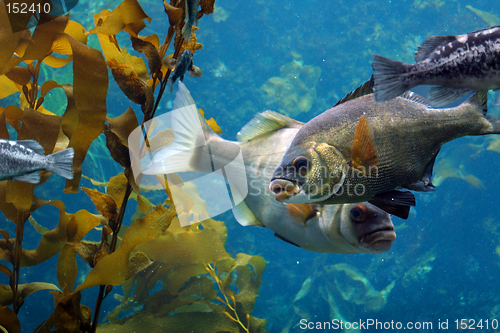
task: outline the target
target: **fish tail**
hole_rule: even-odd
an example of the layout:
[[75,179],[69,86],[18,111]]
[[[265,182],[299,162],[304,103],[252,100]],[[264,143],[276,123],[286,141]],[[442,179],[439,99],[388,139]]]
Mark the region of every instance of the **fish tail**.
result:
[[400,95],[411,88],[408,84],[404,82],[402,75],[406,74],[411,65],[400,62],[378,55],[374,54],[372,66],[374,72],[373,76],[375,81],[374,91],[375,89],[375,101],[380,102],[387,101]]
[[489,122],[492,126],[491,132],[487,133],[490,134],[500,134],[500,118],[498,117],[485,116],[485,117]]
[[469,105],[482,114],[482,116],[486,119],[487,123],[478,134],[482,135],[485,134],[500,134],[500,117],[494,117],[486,115],[487,111],[488,111],[487,106],[487,96],[488,90],[483,90],[478,92],[473,95],[466,101],[461,105]]
[[188,42],[191,40],[192,27],[192,23],[188,20],[184,26],[182,30],[182,35],[185,41]]
[[[171,113],[171,124],[175,139],[171,144],[157,152],[147,168],[142,171],[142,173],[152,175],[160,175],[181,172],[197,171],[206,172],[212,172],[211,162],[208,156],[211,152],[208,144],[224,141],[208,126],[198,110],[190,93],[183,83],[180,80],[178,83],[179,89],[174,100],[174,105]],[[150,139],[154,141],[157,137]]]
[[74,148],[68,148],[46,156],[49,160],[49,164],[46,169],[48,171],[54,173],[67,179],[73,179],[73,168]]

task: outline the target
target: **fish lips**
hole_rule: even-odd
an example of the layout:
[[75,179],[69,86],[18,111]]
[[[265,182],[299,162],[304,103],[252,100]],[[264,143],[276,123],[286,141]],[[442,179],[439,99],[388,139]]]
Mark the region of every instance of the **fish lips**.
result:
[[375,230],[365,233],[360,237],[359,242],[360,245],[371,250],[371,252],[383,252],[388,251],[391,247],[393,242],[396,238],[396,234],[394,230],[394,227],[391,222],[391,225],[382,225],[378,226]]
[[275,179],[270,182],[269,188],[275,195],[275,200],[280,202],[287,201],[292,197],[300,193],[301,191],[300,187],[294,182],[289,180],[283,179]]

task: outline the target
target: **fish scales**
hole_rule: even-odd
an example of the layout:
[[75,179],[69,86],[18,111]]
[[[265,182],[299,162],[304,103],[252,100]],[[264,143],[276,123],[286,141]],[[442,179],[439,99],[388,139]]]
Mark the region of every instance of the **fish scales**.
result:
[[0,163],[0,172],[1,176],[0,180],[9,179],[17,174],[17,170],[23,170],[30,172],[43,169],[47,162],[44,156],[38,155],[32,150],[22,145],[17,144],[13,141],[2,140],[0,143],[0,148],[2,159],[2,163]]

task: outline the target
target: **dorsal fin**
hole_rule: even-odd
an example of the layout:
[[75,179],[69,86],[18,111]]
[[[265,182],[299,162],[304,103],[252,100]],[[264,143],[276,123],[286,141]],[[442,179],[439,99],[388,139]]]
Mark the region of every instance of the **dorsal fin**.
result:
[[17,143],[18,144],[22,145],[32,150],[36,153],[42,155],[44,155],[44,149],[37,141],[33,140],[18,140]]
[[374,83],[373,74],[372,77],[366,82],[354,90],[349,93],[344,97],[337,102],[334,106],[338,105],[357,98],[366,95],[370,94],[374,92]]
[[291,118],[281,114],[273,111],[268,110],[258,114],[251,120],[238,132],[237,136],[237,140],[242,141],[248,141],[254,138],[267,133],[273,132],[279,129],[286,127],[297,127],[304,124]]
[[408,90],[409,91],[406,91],[402,94],[399,97],[416,102],[417,102],[429,108],[431,108],[432,107],[428,101],[423,97],[413,92]]
[[447,43],[456,41],[456,36],[429,36],[422,44],[418,46],[418,50],[415,53],[414,58],[416,62],[420,62],[424,60],[430,56],[438,47],[441,47]]

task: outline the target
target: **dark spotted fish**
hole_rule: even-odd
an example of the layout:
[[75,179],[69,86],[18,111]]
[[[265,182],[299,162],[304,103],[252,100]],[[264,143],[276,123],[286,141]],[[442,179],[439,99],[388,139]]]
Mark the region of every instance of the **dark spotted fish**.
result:
[[[375,101],[380,102],[389,100],[416,86],[424,84],[437,85],[430,90],[429,97],[430,104],[434,106],[442,106],[476,91],[492,89],[498,92],[500,85],[500,25],[465,34],[453,36],[434,36],[428,37],[415,53],[416,64],[410,64],[399,62],[374,54],[372,67],[374,71],[375,87]],[[500,105],[500,99],[497,95],[494,105]]]
[[186,49],[180,56],[178,59],[168,58],[164,59],[164,64],[168,67],[173,70],[172,74],[168,80],[171,85],[170,91],[172,91],[172,86],[177,79],[183,80],[186,72],[188,72],[191,76],[196,77],[202,77],[202,72],[199,67],[194,66],[193,61],[193,55],[189,49]]
[[68,179],[73,179],[73,172],[72,168],[74,153],[73,147],[45,156],[44,155],[44,149],[38,142],[31,140],[12,141],[0,139],[0,180],[13,180],[22,181],[30,183],[39,183],[40,177],[38,171],[45,170],[59,175]]

